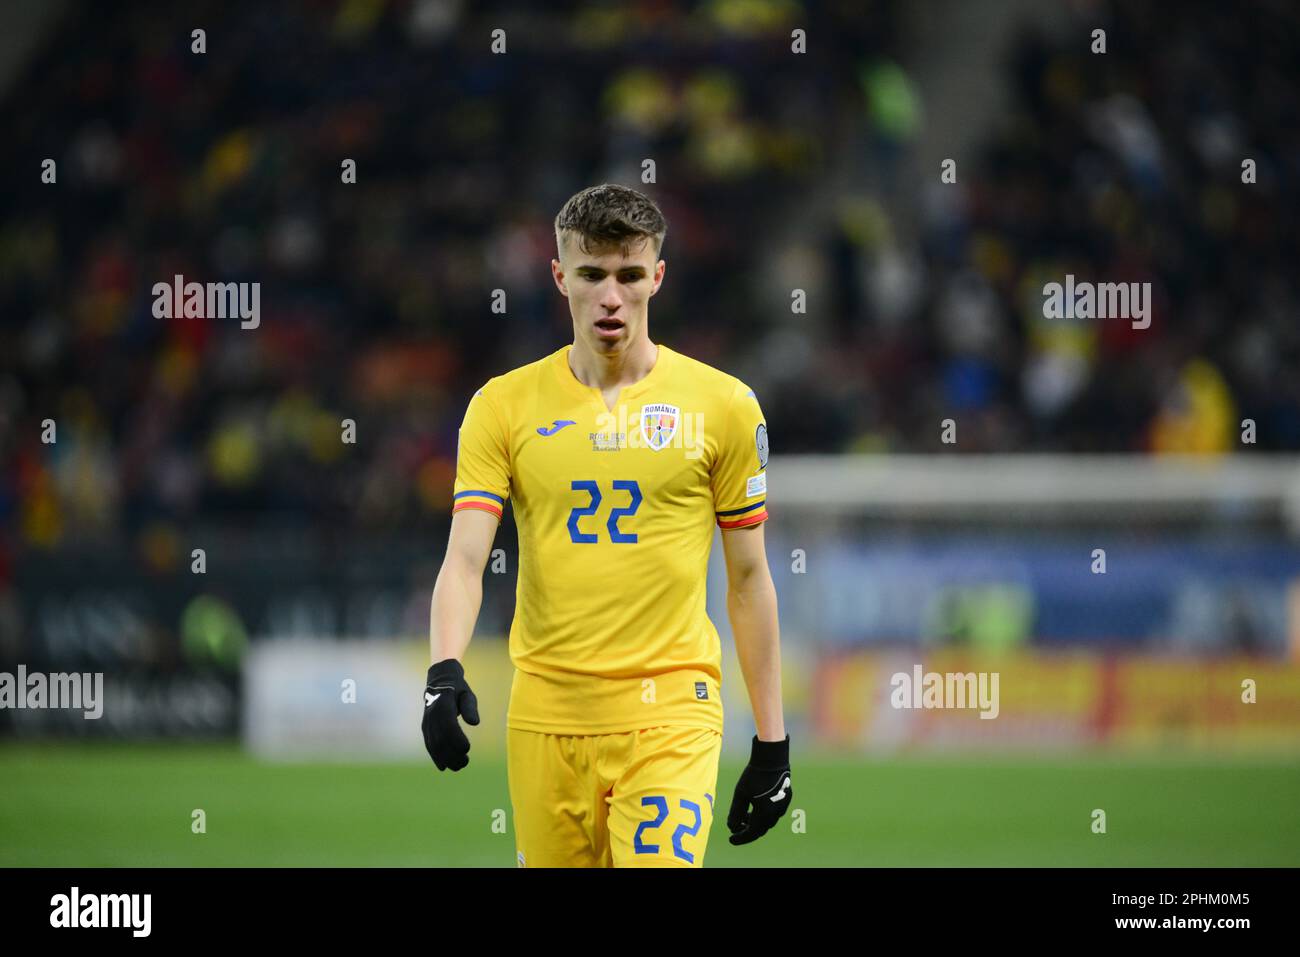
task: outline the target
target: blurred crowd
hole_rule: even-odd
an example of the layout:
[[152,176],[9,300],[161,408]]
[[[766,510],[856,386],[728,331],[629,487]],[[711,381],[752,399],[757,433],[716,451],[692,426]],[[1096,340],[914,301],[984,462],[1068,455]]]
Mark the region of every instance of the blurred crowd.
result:
[[[659,201],[669,222],[666,284],[651,308],[652,337],[745,378],[763,402],[776,452],[940,451],[942,419],[956,420],[959,451],[1229,451],[1240,446],[1240,419],[1255,419],[1257,449],[1300,449],[1295,197],[1300,135],[1292,75],[1297,16],[1283,3],[1260,3],[1249,16],[1216,4],[1097,6],[1072,35],[1022,33],[1002,63],[1010,108],[957,178],[890,197],[826,173],[850,149],[849,169],[905,169],[924,119],[899,2],[808,4],[764,0],[611,5],[347,1],[324,3],[72,8],[4,95],[0,243],[0,518],[10,546],[48,547],[98,533],[139,532],[164,562],[170,529],[201,521],[402,528],[446,521],[458,428],[468,396],[489,377],[553,351],[571,337],[567,305],[550,280],[554,215],[572,192],[600,181],[637,185]],[[1155,301],[1150,329],[1115,320],[1045,320],[1041,287],[1070,273],[1083,282],[1151,282]],[[155,318],[152,287],[179,274],[188,281],[260,282],[261,321]],[[792,57],[790,29],[806,25],[812,53]],[[1087,50],[1091,22],[1109,31],[1105,56]],[[811,290],[807,313],[790,311],[793,287]],[[640,185],[644,158],[654,158],[656,183]],[[44,158],[56,160],[57,182],[40,182]],[[1255,160],[1255,182],[1242,183],[1243,159]],[[506,292],[505,314],[492,311],[494,289]]]
[[[1060,33],[1022,32],[1005,60],[1010,110],[980,150],[976,173],[957,188],[932,183],[917,206],[924,224],[918,249],[884,250],[880,264],[896,257],[910,265],[911,281],[883,283],[857,316],[870,415],[858,439],[871,447],[937,446],[937,420],[946,414],[967,425],[960,449],[1221,454],[1236,451],[1300,449],[1300,343],[1296,183],[1300,181],[1300,108],[1291,75],[1300,45],[1300,8],[1275,1],[1240,9],[1198,2],[1184,4],[1078,4]],[[1044,286],[1072,276],[1079,282],[1151,284],[1150,328],[1121,319],[1044,318]],[[1106,52],[1094,52],[1097,28],[1105,31]],[[916,291],[911,297],[885,295],[892,285]]]

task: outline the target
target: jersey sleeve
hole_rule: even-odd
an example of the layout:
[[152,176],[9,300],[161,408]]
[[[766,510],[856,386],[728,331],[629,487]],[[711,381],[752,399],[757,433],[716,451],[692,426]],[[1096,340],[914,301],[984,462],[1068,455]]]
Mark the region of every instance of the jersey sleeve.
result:
[[752,390],[742,383],[737,382],[728,404],[711,479],[717,524],[723,529],[740,528],[760,523],[768,518],[766,507],[766,467],[768,459],[768,446],[766,426],[761,408]]
[[493,514],[500,520],[505,501],[509,494],[511,472],[507,432],[497,408],[485,391],[490,386],[485,386],[472,396],[459,431],[452,513],[464,509],[479,509]]

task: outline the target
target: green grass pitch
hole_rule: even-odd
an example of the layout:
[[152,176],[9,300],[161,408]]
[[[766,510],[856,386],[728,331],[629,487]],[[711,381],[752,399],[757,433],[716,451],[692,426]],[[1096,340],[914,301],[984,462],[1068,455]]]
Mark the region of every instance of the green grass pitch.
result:
[[[726,841],[725,812],[741,764],[724,759],[707,866],[1300,866],[1300,762],[1275,760],[1107,757],[1102,755],[866,758],[795,753],[793,809],[803,811],[804,833],[793,833],[789,817],[756,844],[734,849]],[[0,746],[0,866],[515,866],[504,762],[500,756],[473,755],[467,771],[438,774],[429,763],[264,765],[232,745],[7,744]],[[1093,808],[1107,812],[1107,834],[1091,833]],[[191,811],[206,811],[207,833],[191,833]],[[493,811],[505,810],[506,833],[493,833]]]

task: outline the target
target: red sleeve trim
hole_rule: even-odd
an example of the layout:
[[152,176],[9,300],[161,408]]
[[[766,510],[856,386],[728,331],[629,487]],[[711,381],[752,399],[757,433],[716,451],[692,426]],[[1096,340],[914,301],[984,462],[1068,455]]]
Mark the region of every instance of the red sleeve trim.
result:
[[456,504],[451,511],[454,512],[464,509],[476,509],[491,513],[500,520],[502,517],[502,510],[498,507],[482,502],[462,502]]
[[745,527],[756,524],[766,520],[769,517],[766,508],[757,513],[733,520],[728,521],[718,520],[719,527],[723,529],[729,529]]

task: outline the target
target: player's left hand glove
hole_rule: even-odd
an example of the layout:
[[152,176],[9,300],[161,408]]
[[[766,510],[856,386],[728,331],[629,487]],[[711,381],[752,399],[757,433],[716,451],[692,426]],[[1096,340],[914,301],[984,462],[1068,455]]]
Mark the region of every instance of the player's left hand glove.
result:
[[756,840],[772,828],[787,810],[792,800],[791,773],[789,758],[789,734],[782,741],[762,742],[755,736],[752,741],[751,758],[737,783],[727,822],[731,835],[729,840],[732,845],[742,845]]
[[470,743],[459,723],[458,717],[463,717],[467,724],[474,726],[480,724],[476,697],[466,682],[462,665],[456,659],[446,659],[432,665],[428,671],[424,696],[424,712],[422,720],[422,731],[427,750],[438,769],[457,771],[467,766]]

